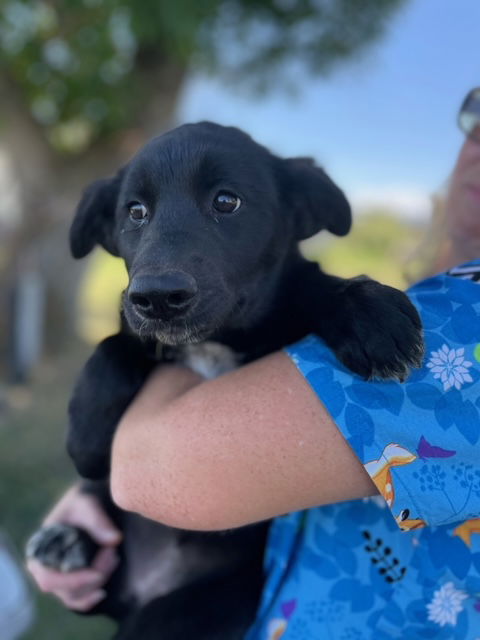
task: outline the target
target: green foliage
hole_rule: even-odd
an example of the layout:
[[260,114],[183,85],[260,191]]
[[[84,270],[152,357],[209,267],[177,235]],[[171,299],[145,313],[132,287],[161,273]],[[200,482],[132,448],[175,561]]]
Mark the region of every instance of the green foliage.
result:
[[420,242],[418,226],[412,224],[384,211],[373,211],[357,217],[352,230],[345,238],[335,238],[322,234],[304,243],[303,252],[310,259],[320,261],[326,271],[345,277],[350,277],[365,274],[387,284],[403,289],[408,285],[405,270]]
[[76,328],[79,336],[89,343],[95,344],[118,331],[121,294],[128,285],[128,278],[123,260],[112,256],[102,249],[97,249],[90,259],[77,294],[78,315]]
[[[83,346],[77,345],[68,353],[64,353],[58,361],[44,361],[33,382],[28,388],[10,388],[6,394],[7,403],[0,415],[0,428],[2,436],[0,451],[1,480],[0,485],[1,525],[13,542],[19,557],[22,558],[25,543],[54,502],[76,477],[71,463],[65,453],[64,446],[67,409],[66,405],[75,377],[88,354]],[[104,618],[83,616],[70,612],[50,595],[44,594],[32,587],[37,609],[33,626],[22,640],[103,640],[113,635],[113,625]]]
[[144,72],[171,63],[183,69],[194,64],[220,73],[231,82],[245,81],[250,85],[269,87],[280,77],[287,61],[298,61],[312,73],[325,73],[379,37],[392,14],[405,0],[267,0],[112,0],[2,0],[0,4],[0,60],[10,79],[20,90],[34,117],[45,129],[53,146],[71,152],[81,151],[97,138],[123,127],[140,111],[155,83]]
[[286,63],[293,61],[299,62],[309,73],[327,73],[377,39],[383,32],[394,11],[404,4],[405,0],[361,0],[254,0],[235,0],[224,4],[226,8],[219,23],[233,42],[240,44],[241,50],[235,48],[230,58],[228,46],[224,52],[226,39],[222,39],[216,49],[215,62],[223,52],[222,67],[238,73],[256,83],[259,79],[269,87],[282,71]]

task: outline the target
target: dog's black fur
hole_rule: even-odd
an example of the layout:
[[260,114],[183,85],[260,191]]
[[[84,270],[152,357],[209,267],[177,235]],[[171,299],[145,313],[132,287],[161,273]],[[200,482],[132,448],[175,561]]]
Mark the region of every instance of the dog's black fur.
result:
[[[119,419],[149,373],[159,362],[186,358],[185,344],[213,341],[231,349],[239,365],[279,349],[313,332],[323,338],[345,365],[363,377],[404,378],[410,367],[418,365],[424,352],[418,315],[404,294],[366,278],[344,279],[324,274],[317,265],[302,258],[296,244],[325,228],[336,235],[346,235],[351,225],[350,205],[329,177],[308,158],[279,159],[238,129],[204,123],[183,126],[151,141],[115,177],[93,183],[82,197],[71,230],[71,249],[76,259],[87,255],[97,243],[126,261],[130,282],[123,296],[121,332],[100,344],[82,372],[71,401],[68,449],[81,476],[96,480],[87,489],[103,495],[104,505],[124,530],[123,564],[110,581],[107,602],[97,607],[120,620],[117,639],[240,639],[253,618],[262,585],[262,557],[268,522],[217,535],[178,531],[117,510],[111,503],[106,489],[111,441]],[[31,554],[45,558],[47,544],[37,543]],[[147,589],[144,582],[153,565],[159,575]],[[59,556],[65,552],[58,540],[55,553]]]

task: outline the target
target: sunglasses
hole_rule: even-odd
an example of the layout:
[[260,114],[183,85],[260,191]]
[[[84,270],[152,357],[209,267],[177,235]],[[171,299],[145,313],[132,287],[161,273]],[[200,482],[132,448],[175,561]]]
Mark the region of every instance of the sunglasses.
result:
[[476,142],[480,143],[480,88],[473,88],[467,95],[459,111],[458,118],[458,125],[465,135]]

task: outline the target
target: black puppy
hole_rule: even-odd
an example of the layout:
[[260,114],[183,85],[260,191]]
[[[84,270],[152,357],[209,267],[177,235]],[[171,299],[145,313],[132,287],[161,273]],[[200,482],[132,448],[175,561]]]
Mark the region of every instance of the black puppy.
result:
[[[71,229],[72,255],[82,258],[98,244],[125,260],[130,282],[123,296],[121,332],[100,344],[82,372],[71,401],[68,449],[81,476],[97,480],[89,484],[124,531],[123,563],[108,585],[108,599],[94,610],[103,610],[119,620],[118,638],[146,640],[150,638],[224,640],[242,638],[253,618],[262,585],[262,557],[268,522],[222,534],[205,534],[175,530],[117,510],[109,500],[107,483],[111,442],[118,421],[153,367],[162,362],[210,359],[217,373],[267,354],[314,332],[323,338],[344,364],[364,378],[405,378],[411,366],[419,366],[424,351],[418,314],[403,293],[366,278],[344,279],[324,274],[317,265],[302,258],[296,244],[324,228],[337,235],[347,234],[351,223],[350,207],[342,192],[309,158],[279,159],[238,129],[202,123],[183,126],[151,141],[115,177],[93,183],[84,194]],[[69,568],[88,563],[95,549],[84,534],[63,528],[40,532],[28,551],[47,564]]]

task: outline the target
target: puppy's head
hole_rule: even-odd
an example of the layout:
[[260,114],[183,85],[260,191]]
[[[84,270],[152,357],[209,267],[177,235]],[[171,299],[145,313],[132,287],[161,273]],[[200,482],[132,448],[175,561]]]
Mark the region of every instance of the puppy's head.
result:
[[124,295],[123,306],[125,316],[134,333],[169,344],[200,341],[215,334],[219,328],[249,327],[263,314],[287,259],[299,240],[308,238],[324,228],[337,235],[347,234],[351,221],[350,208],[343,194],[321,169],[305,158],[279,159],[238,129],[206,123],[180,127],[151,141],[113,178],[96,181],[86,190],[77,210],[70,234],[73,257],[82,258],[97,244],[125,260],[129,275],[129,285]]

